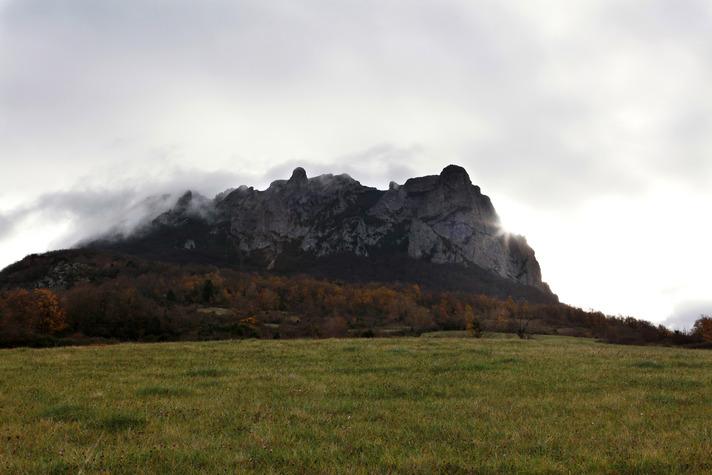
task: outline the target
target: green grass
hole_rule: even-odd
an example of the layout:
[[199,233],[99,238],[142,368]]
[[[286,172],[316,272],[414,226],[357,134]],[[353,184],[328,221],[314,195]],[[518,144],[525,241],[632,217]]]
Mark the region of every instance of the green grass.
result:
[[451,338],[249,341],[123,345],[35,350],[0,350],[0,473],[388,473],[711,473],[712,464],[712,351],[613,346],[582,339],[543,336],[529,341],[507,338],[463,339]]

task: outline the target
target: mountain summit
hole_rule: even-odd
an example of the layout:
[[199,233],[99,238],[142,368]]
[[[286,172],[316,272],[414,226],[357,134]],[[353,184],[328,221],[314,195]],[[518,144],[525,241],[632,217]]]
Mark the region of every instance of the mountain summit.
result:
[[175,206],[129,237],[98,240],[87,245],[92,248],[107,248],[128,253],[183,262],[209,262],[253,270],[318,274],[345,279],[393,280],[408,281],[455,290],[479,291],[498,296],[513,296],[535,301],[550,301],[556,298],[542,280],[540,266],[525,239],[504,232],[490,199],[473,184],[464,168],[450,164],[438,175],[411,178],[401,185],[391,182],[388,191],[365,186],[349,176],[328,174],[310,178],[302,167],[296,168],[288,180],[276,180],[264,191],[245,186],[219,194],[212,200],[189,191],[178,199]]

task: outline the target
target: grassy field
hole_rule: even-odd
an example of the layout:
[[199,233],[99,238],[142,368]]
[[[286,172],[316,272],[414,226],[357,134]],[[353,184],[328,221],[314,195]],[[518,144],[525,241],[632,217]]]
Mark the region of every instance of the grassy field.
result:
[[712,473],[712,351],[606,345],[583,339],[539,337],[533,340],[503,339],[428,338],[211,342],[207,343],[131,344],[100,347],[0,350],[0,473],[375,473],[692,473]]

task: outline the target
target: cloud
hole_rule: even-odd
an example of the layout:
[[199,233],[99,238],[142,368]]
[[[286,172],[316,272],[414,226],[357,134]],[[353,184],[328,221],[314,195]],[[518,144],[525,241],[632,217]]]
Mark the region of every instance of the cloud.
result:
[[15,221],[14,216],[4,216],[0,213],[0,239],[9,234],[13,231],[15,225]]
[[[266,176],[271,177],[289,177],[294,168],[299,167],[305,168],[309,177],[325,174],[348,174],[365,185],[387,190],[389,181],[395,181],[402,183],[416,174],[409,164],[423,159],[423,151],[420,147],[414,146],[405,148],[383,143],[370,147],[364,150],[340,156],[325,162],[317,162],[298,160],[291,160],[278,164],[267,171]],[[439,173],[441,170],[433,170],[432,173]]]
[[672,315],[662,323],[670,328],[682,330],[687,330],[691,329],[695,321],[703,315],[712,316],[712,301],[698,301],[684,302],[677,305]]
[[[99,180],[91,184],[76,185],[69,190],[48,192],[30,202],[0,213],[0,242],[16,239],[19,232],[26,236],[36,233],[38,223],[61,225],[47,244],[52,248],[61,248],[73,246],[79,241],[106,234],[129,234],[137,227],[154,218],[174,205],[178,197],[188,189],[211,195],[249,179],[233,173],[222,171],[203,172],[198,170],[174,169],[149,177],[117,177],[113,185]],[[21,247],[23,254],[3,255],[3,265],[10,264],[9,259],[17,259],[28,253],[42,250]]]
[[[155,159],[151,151],[168,147],[181,152],[171,159],[184,168],[199,161],[214,169],[244,168],[261,175],[285,160],[324,163],[339,155],[381,143],[421,147],[423,159],[407,167],[422,175],[440,163],[461,162],[483,181],[525,200],[552,207],[563,194],[574,207],[593,193],[640,193],[651,176],[665,175],[701,188],[712,182],[710,123],[712,101],[707,86],[712,78],[712,34],[709,29],[710,9],[708,2],[688,0],[678,2],[604,1],[561,2],[540,0],[514,6],[491,1],[347,2],[214,1],[199,5],[183,0],[157,2],[65,0],[48,4],[39,0],[8,1],[0,12],[0,119],[7,118],[0,130],[0,155],[43,167],[67,182],[94,160],[106,165]],[[7,185],[18,190],[47,188],[47,184],[23,169],[8,170]],[[403,167],[403,158],[386,157]],[[371,170],[353,165],[364,176]]]
[[32,203],[14,209],[0,217],[0,223],[5,224],[0,230],[0,240],[12,238],[21,228],[26,235],[32,232],[32,222],[40,221],[54,223],[71,222],[70,235],[59,238],[56,243],[59,248],[71,245],[76,238],[90,236],[109,231],[128,232],[152,214],[156,215],[169,207],[176,199],[169,194],[158,195],[151,199],[144,197],[134,190],[100,190],[84,189],[80,190],[46,193]]

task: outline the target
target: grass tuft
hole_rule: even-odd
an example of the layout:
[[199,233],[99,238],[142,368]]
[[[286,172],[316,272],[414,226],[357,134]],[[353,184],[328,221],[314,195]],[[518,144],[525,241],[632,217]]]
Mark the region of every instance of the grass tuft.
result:
[[190,390],[184,389],[174,388],[155,386],[147,386],[139,389],[136,393],[138,396],[145,397],[149,397],[153,396],[164,397],[187,396],[191,394]]
[[58,405],[48,408],[41,413],[41,418],[50,419],[59,422],[81,422],[90,419],[91,415],[90,411],[85,408],[75,405]]
[[146,423],[145,419],[131,415],[118,413],[103,418],[98,421],[97,426],[101,429],[110,432],[120,432],[142,428]]
[[204,369],[195,369],[187,371],[185,374],[190,377],[198,377],[215,378],[223,376],[226,372],[222,370],[210,368]]
[[636,368],[647,369],[663,369],[664,365],[655,361],[643,360],[645,361],[638,361],[632,364],[632,366]]

